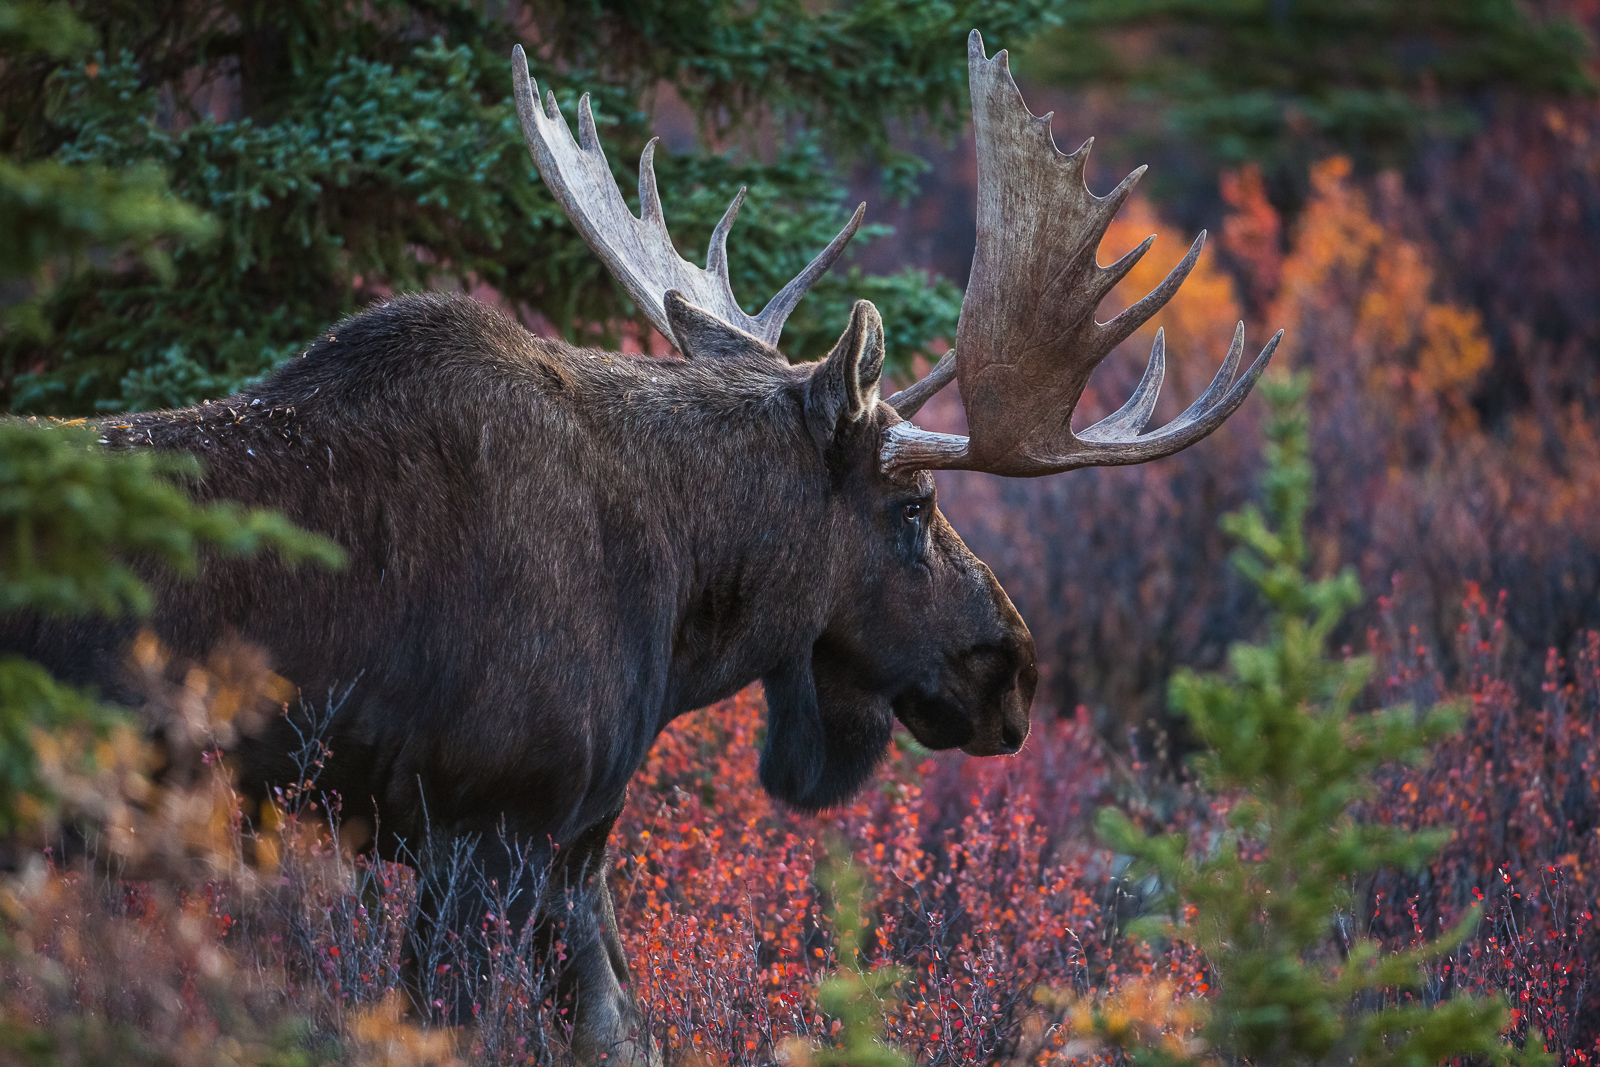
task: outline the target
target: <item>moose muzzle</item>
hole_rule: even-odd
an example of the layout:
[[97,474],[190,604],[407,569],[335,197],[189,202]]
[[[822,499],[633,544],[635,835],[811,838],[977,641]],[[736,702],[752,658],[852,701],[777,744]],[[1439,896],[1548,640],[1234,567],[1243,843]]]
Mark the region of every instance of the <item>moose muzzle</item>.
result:
[[984,657],[996,660],[992,668],[980,673],[987,674],[986,692],[972,738],[960,746],[962,751],[971,756],[1011,755],[1020,750],[1030,730],[1030,710],[1038,679],[1035,651],[1030,632],[1011,608],[1015,627],[998,649],[984,650]]

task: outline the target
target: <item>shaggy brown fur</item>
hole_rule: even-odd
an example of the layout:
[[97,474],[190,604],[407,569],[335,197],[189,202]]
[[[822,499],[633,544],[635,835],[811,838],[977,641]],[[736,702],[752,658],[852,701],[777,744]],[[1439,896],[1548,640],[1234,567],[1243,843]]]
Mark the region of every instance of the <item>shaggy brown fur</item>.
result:
[[[668,306],[686,358],[637,358],[535,338],[496,310],[455,295],[403,297],[343,322],[254,390],[192,409],[119,417],[101,426],[111,447],[190,451],[206,465],[197,495],[273,508],[346,546],[350,564],[339,573],[292,572],[271,559],[209,561],[198,580],[151,573],[159,605],[149,625],[178,652],[198,656],[230,633],[268,649],[275,669],[311,695],[353,687],[330,728],[331,760],[317,784],[342,796],[344,813],[379,816],[385,852],[433,833],[490,834],[502,825],[521,840],[576,845],[598,927],[592,950],[574,952],[582,1010],[578,1037],[594,1048],[614,1046],[632,1010],[617,985],[621,949],[606,935],[602,843],[651,741],[676,716],[764,679],[770,707],[761,779],[774,796],[806,809],[845,800],[882,758],[895,714],[927,745],[990,754],[1021,745],[1035,678],[1031,638],[1003,592],[935,510],[929,475],[879,473],[878,441],[899,416],[876,399],[883,338],[875,310],[863,303],[827,362],[792,367],[773,350],[673,298]],[[41,659],[63,676],[116,693],[128,624],[8,619],[0,645]],[[293,777],[294,724],[281,719],[237,752],[243,785],[256,792]]]

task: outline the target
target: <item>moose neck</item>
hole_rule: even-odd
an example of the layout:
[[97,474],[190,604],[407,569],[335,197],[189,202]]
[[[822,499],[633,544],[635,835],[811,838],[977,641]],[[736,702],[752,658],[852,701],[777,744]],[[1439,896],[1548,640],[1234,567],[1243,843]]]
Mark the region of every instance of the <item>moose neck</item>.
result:
[[802,370],[776,366],[726,365],[702,360],[630,360],[606,366],[607,378],[629,380],[627,388],[607,392],[605,435],[619,441],[619,464],[631,491],[650,501],[650,521],[641,525],[640,557],[649,559],[660,602],[654,607],[670,620],[665,677],[656,729],[685,712],[727,696],[771,671],[777,663],[807,654],[828,618],[831,554],[826,551],[828,471],[804,422]]

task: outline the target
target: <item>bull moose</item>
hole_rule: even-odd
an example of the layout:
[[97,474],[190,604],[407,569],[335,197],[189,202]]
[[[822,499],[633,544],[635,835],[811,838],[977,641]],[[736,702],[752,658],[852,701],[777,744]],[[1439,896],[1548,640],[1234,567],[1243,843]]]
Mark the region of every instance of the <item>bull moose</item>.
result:
[[[542,108],[520,47],[512,54],[516,106],[537,169],[573,224],[676,354],[660,358],[612,353],[533,336],[501,312],[460,295],[403,295],[342,322],[258,386],[225,401],[101,422],[108,446],[193,452],[205,461],[197,495],[274,508],[347,547],[347,568],[309,577],[270,561],[213,560],[194,581],[151,573],[158,604],[148,624],[177,651],[198,656],[225,633],[264,647],[278,671],[309,690],[350,687],[328,731],[332,755],[318,784],[381,818],[380,853],[432,832],[479,837],[499,829],[557,852],[580,902],[566,933],[578,1059],[646,1060],[605,876],[605,841],[647,748],[673,718],[762,681],[768,718],[759,776],[769,794],[798,809],[826,809],[857,791],[884,755],[895,719],[926,747],[992,757],[1023,746],[1037,677],[1032,636],[1004,591],[936,509],[932,470],[961,469],[1018,477],[1159,459],[1200,441],[1236,410],[1264,369],[1279,338],[1234,382],[1245,340],[1242,322],[1214,382],[1177,420],[1145,433],[1165,369],[1161,333],[1134,396],[1116,413],[1074,432],[1071,415],[1095,365],[1166,303],[1194,266],[1205,234],[1157,289],[1103,324],[1093,316],[1099,302],[1148,250],[1153,237],[1108,268],[1096,262],[1097,243],[1143,170],[1098,198],[1083,183],[1089,143],[1068,156],[1055,148],[1048,119],[1028,112],[1001,52],[988,59],[974,30],[968,60],[978,165],[977,245],[953,350],[920,382],[881,400],[884,334],[877,310],[862,300],[826,359],[793,366],[776,347],[785,318],[846,247],[865,209],[757,315],[745,314],[730,289],[725,245],[744,191],[715,228],[703,271],[679,257],[666,230],[648,145],[640,162],[640,218],[629,210],[610,173],[585,96],[575,141],[551,94]],[[61,676],[116,692],[130,623],[10,618],[0,644],[42,660]],[[257,791],[294,776],[295,723],[279,718],[234,753],[243,787]],[[969,435],[930,433],[908,420],[951,378],[959,379]]]

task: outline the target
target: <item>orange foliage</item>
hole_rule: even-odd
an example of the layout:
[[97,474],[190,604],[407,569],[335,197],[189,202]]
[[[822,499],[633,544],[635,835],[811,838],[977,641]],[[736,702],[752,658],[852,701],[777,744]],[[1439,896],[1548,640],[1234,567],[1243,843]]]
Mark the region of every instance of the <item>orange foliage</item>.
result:
[[[1167,348],[1167,384],[1154,423],[1177,414],[1208,384],[1242,314],[1231,277],[1217,267],[1215,254],[1203,254],[1190,275],[1171,301],[1125,343],[1137,358],[1113,357],[1141,370],[1158,329],[1165,329]],[[1183,257],[1189,246],[1173,235],[1172,227],[1162,225],[1149,201],[1136,195],[1130,198],[1108,228],[1100,246],[1099,260],[1109,265],[1151,234],[1157,237],[1148,253],[1110,293],[1098,316],[1104,319],[1151,291]],[[1114,393],[1103,398],[1086,393],[1084,411],[1115,410],[1125,398]]]
[[1307,346],[1320,345],[1314,361],[1325,376],[1329,363],[1349,361],[1369,400],[1409,424],[1436,413],[1442,414],[1455,434],[1472,430],[1477,422],[1468,402],[1469,391],[1491,359],[1479,312],[1434,300],[1435,277],[1421,247],[1375,219],[1365,195],[1352,185],[1350,161],[1338,156],[1312,167],[1312,194],[1290,252],[1283,260],[1278,291],[1271,305],[1270,320],[1285,327],[1287,352],[1307,358]]
[[1279,287],[1283,257],[1281,247],[1281,219],[1267,198],[1265,185],[1259,166],[1251,162],[1236,171],[1223,172],[1220,182],[1222,197],[1231,210],[1224,223],[1222,246],[1239,267],[1251,303],[1257,308],[1265,308]]
[[1056,1002],[1067,1014],[1066,1032],[1072,1038],[1062,1051],[1073,1058],[1104,1049],[1128,1050],[1159,1049],[1177,1062],[1203,1056],[1207,1045],[1199,1035],[1207,1019],[1206,1001],[1185,995],[1169,980],[1142,977],[1123,983],[1118,989],[1096,996],[1061,998],[1049,996],[1040,999]]
[[[814,866],[822,836],[842,835],[870,892],[865,944],[868,965],[898,967],[905,976],[885,1005],[884,1035],[925,1063],[1116,1064],[1132,1039],[1195,1055],[1212,985],[1203,960],[1181,943],[1156,949],[1121,937],[1118,924],[1137,908],[1137,887],[1120,882],[1112,858],[1089,845],[1088,816],[1113,801],[1139,822],[1207,840],[1222,827],[1227,808],[1162,772],[1162,757],[1110,758],[1084,715],[1039,722],[1020,756],[1005,759],[923,758],[897,746],[873,786],[855,803],[817,818],[786,813],[766,799],[756,776],[764,704],[756,689],[676,721],[653,748],[615,833],[617,909],[638,997],[669,1062],[768,1065],[801,1042],[825,1042],[835,1027],[815,1007],[817,986],[836,961]],[[560,1062],[564,1006],[548,974],[515,957],[524,935],[490,913],[482,924],[491,949],[475,1027],[459,1031],[417,1027],[396,990],[415,883],[400,867],[344,856],[317,811],[278,828],[274,878],[225,862],[200,875],[183,864],[159,882],[132,882],[44,866],[0,896],[0,921],[13,949],[0,956],[0,1034],[37,1033],[81,1057],[157,1056],[162,1063],[263,1062],[302,1046],[281,1021],[299,1017],[342,1044],[315,1061],[395,1065]],[[1367,803],[1364,818],[1453,828],[1445,853],[1421,876],[1391,871],[1370,888],[1367,928],[1394,947],[1416,943],[1482,900],[1491,919],[1480,936],[1432,966],[1426,989],[1394,992],[1398,1002],[1436,1002],[1459,989],[1506,994],[1514,1009],[1513,1032],[1535,1024],[1566,1064],[1588,1064],[1596,999],[1587,976],[1597,945],[1592,913],[1600,903],[1600,839],[1592,825],[1600,800],[1600,634],[1592,634],[1571,668],[1551,654],[1543,706],[1525,704],[1502,674],[1504,624],[1474,590],[1462,634],[1467,728],[1424,768],[1396,768]],[[1369,636],[1380,663],[1375,702],[1432,701],[1450,693],[1415,630],[1403,631],[1386,601],[1386,626]],[[191,691],[218,695],[228,687],[190,675]],[[251,837],[234,808],[234,855]]]

